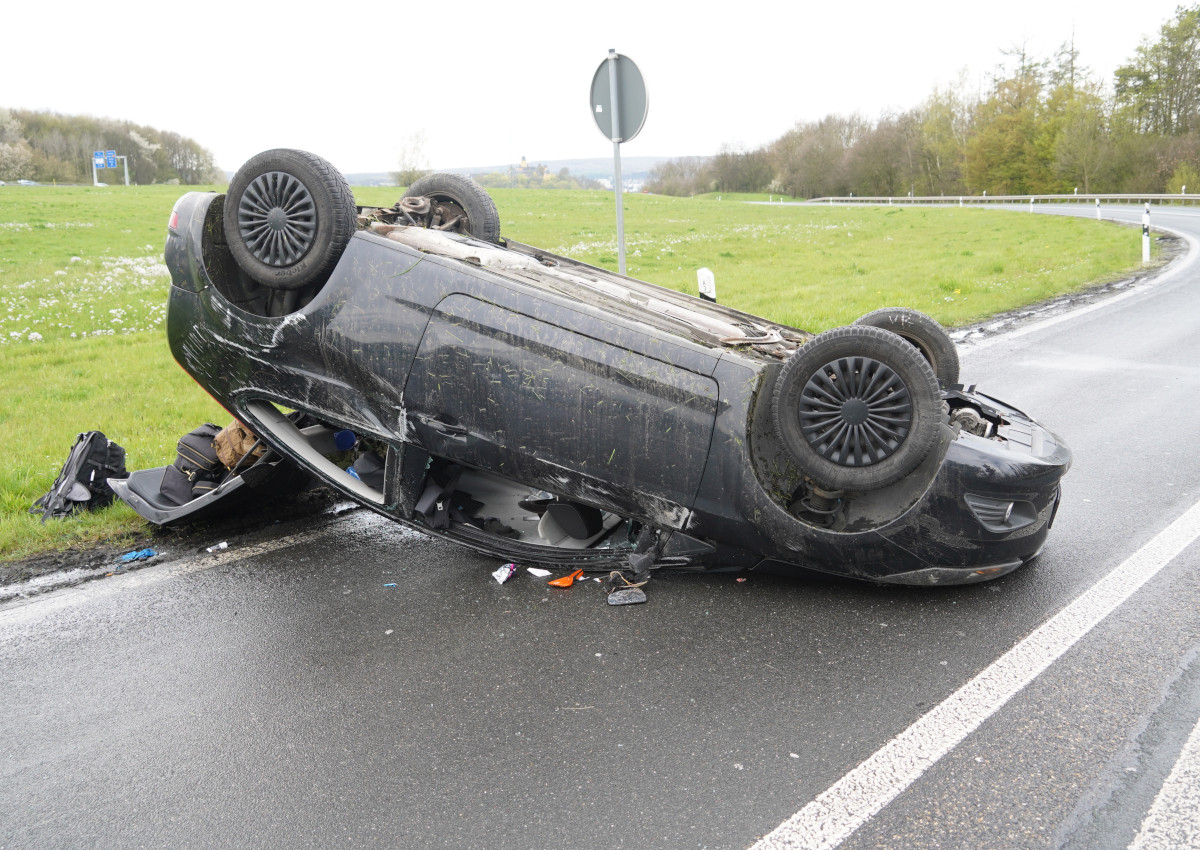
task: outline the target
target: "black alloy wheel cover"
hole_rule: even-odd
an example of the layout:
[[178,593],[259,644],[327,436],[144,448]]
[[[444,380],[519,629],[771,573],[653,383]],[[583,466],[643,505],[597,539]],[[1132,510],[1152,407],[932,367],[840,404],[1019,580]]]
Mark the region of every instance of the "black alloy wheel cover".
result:
[[912,472],[933,450],[943,417],[936,376],[917,348],[895,334],[881,328],[855,325],[831,329],[809,340],[788,358],[775,381],[771,410],[777,436],[800,470],[822,489],[864,492],[886,487]]
[[255,259],[269,266],[284,267],[293,265],[306,255],[315,242],[318,223],[316,204],[308,188],[296,177],[284,171],[271,171],[262,174],[251,181],[240,198],[237,213],[237,225],[247,248]]
[[912,427],[913,409],[908,388],[897,372],[884,362],[870,357],[842,357],[827,363],[811,376],[801,392],[797,407],[802,434],[818,455],[840,466],[860,467],[875,464],[891,456],[897,451]]
[[224,201],[222,225],[230,253],[239,267],[253,280],[272,290],[291,291],[320,286],[327,280],[356,229],[357,210],[352,193],[343,176],[327,160],[308,152],[289,149],[274,149],[260,153],[248,161],[234,174]]

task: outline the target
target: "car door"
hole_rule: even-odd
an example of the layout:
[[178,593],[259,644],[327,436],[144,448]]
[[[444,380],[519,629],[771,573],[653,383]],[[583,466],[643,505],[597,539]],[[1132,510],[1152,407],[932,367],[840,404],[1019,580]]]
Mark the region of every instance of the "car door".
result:
[[460,293],[446,297],[434,312],[419,347],[405,391],[405,402],[414,437],[431,453],[494,472],[529,485],[634,515],[691,505],[701,480],[714,427],[719,388],[713,379],[644,352],[670,352],[670,345],[621,344],[620,338],[648,331],[618,326],[597,318],[584,323],[576,313],[570,327]]

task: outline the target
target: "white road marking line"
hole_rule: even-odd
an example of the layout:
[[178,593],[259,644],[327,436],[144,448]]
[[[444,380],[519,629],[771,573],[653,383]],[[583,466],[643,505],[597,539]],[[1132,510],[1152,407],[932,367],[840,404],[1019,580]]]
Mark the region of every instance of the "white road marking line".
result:
[[1137,834],[1129,846],[1129,850],[1175,850],[1175,848],[1200,847],[1200,773],[1200,721],[1192,731],[1174,767],[1154,801]]
[[752,846],[754,850],[835,848],[939,761],[1200,536],[1200,504],[1196,504],[1100,581],[853,770]]

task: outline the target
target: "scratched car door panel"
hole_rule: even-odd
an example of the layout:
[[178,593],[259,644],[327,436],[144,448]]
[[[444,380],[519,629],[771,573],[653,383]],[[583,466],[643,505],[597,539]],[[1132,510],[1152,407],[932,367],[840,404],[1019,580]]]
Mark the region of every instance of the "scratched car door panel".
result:
[[635,509],[646,495],[689,507],[699,486],[714,427],[718,387],[713,379],[599,340],[459,293],[441,301],[420,344],[404,397],[417,436],[429,451],[511,476],[517,480],[585,499],[590,488],[620,497]]

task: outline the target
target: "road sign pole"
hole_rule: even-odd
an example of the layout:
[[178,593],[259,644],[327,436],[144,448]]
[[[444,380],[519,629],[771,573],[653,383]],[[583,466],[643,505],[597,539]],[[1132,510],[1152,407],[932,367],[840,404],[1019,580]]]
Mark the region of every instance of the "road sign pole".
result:
[[626,258],[623,219],[623,192],[620,155],[620,144],[622,140],[620,130],[619,87],[617,68],[617,53],[611,48],[608,55],[611,129],[614,153],[614,185],[616,209],[619,273],[624,276],[626,272]]
[[621,171],[620,144],[637,136],[645,120],[648,102],[644,81],[638,68],[628,56],[619,56],[614,49],[610,49],[606,58],[598,66],[592,80],[590,103],[598,129],[613,142],[614,160],[614,194],[617,212],[618,267],[621,275],[626,275],[626,256],[624,240],[623,203],[623,176]]

